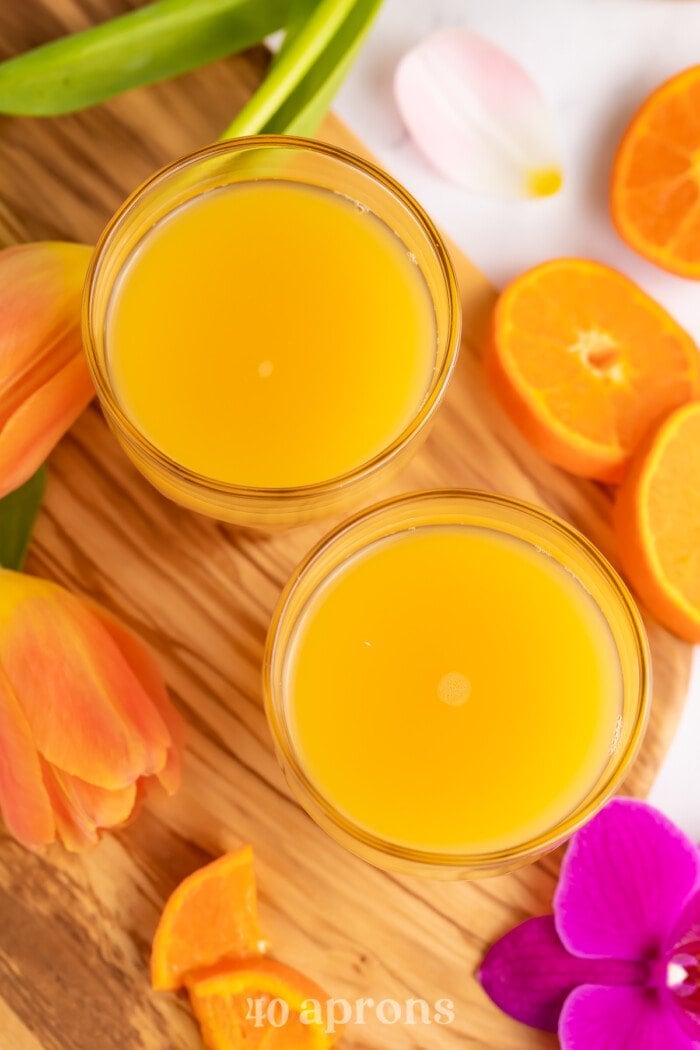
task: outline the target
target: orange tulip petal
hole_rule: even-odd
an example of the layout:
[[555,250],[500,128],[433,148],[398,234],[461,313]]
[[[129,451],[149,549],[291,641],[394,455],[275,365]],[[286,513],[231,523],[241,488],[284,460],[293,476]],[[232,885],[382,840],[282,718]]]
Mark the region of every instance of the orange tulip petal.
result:
[[93,390],[83,353],[80,327],[82,291],[92,250],[88,246],[54,242],[41,242],[0,250],[0,497],[22,484],[35,472],[56,443],[92,398]]
[[109,632],[122,654],[145,689],[168,729],[172,743],[167,753],[165,766],[155,773],[162,786],[169,794],[174,794],[180,785],[184,739],[184,724],[169,698],[158,662],[149,648],[104,609],[95,603],[90,603],[91,609]]
[[68,360],[63,367],[42,386],[24,399],[6,421],[0,432],[0,498],[21,485],[38,469],[63,435],[75,421],[92,399],[95,391],[81,350]]
[[135,783],[125,788],[112,791],[89,784],[79,778],[55,769],[55,775],[63,790],[72,808],[84,814],[86,818],[100,828],[109,828],[122,824],[130,817],[136,803],[137,795],[137,787]]
[[4,673],[0,669],[0,809],[8,829],[20,842],[33,849],[51,842],[55,839],[56,827],[48,794],[43,780],[40,762],[28,722],[11,686]]
[[39,752],[54,766],[89,783],[111,790],[127,787],[139,777],[161,771],[172,741],[166,725],[105,627],[83,601],[53,583],[2,570],[0,593],[0,660],[23,706]]
[[0,254],[0,407],[16,383],[48,358],[57,358],[59,369],[65,362],[65,356],[54,351],[56,344],[64,342],[68,333],[73,332],[76,339],[73,354],[80,349],[80,316],[83,285],[93,249],[85,245],[56,242],[39,242],[6,248]]
[[96,824],[82,811],[72,807],[64,789],[57,776],[55,770],[42,759],[44,779],[53,809],[58,834],[64,847],[73,852],[82,852],[96,845],[100,837]]
[[52,767],[42,759],[45,778],[54,809],[58,832],[64,847],[73,852],[82,852],[96,845],[101,837],[101,831],[126,823],[132,817],[138,798],[137,785],[113,792],[95,787]]
[[168,751],[164,767],[155,775],[162,788],[170,795],[174,795],[178,790],[180,786],[182,773],[182,759],[181,750],[177,747],[173,746]]

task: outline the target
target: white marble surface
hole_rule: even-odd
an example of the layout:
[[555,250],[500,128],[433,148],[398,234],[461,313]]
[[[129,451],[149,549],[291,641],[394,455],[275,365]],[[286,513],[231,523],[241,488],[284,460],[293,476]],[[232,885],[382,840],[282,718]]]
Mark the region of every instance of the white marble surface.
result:
[[[337,101],[336,108],[391,172],[404,182],[461,247],[498,286],[542,259],[559,255],[584,255],[615,265],[633,277],[661,302],[700,340],[700,286],[666,274],[637,257],[616,238],[607,215],[607,184],[614,147],[637,104],[652,88],[679,69],[697,63],[700,34],[700,0],[386,0],[375,26]],[[392,78],[399,57],[415,42],[435,28],[462,25],[477,30],[516,56],[537,80],[552,109],[559,130],[566,183],[559,196],[539,201],[508,201],[476,197],[449,184],[432,171],[407,137],[393,99]],[[653,800],[700,842],[700,649],[696,654],[691,692],[680,730],[655,787]]]

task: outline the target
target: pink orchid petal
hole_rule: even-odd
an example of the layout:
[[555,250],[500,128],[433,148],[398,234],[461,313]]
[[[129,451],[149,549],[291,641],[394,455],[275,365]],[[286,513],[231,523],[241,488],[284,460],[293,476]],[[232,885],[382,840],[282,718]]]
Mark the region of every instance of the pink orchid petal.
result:
[[40,762],[28,722],[9,682],[0,669],[0,810],[8,829],[20,842],[31,848],[36,848],[54,841],[56,829],[49,797],[43,780]]
[[500,1009],[515,1019],[532,1027],[556,1032],[564,1002],[573,989],[582,984],[616,985],[641,983],[645,980],[647,968],[642,964],[613,960],[586,960],[571,955],[563,946],[557,934],[553,916],[546,916],[528,920],[515,928],[494,944],[485,957],[478,975],[482,987]]
[[572,953],[589,958],[602,957],[639,960],[659,956],[666,950],[670,936],[688,899],[700,884],[700,852],[667,818],[645,803],[616,798],[573,838],[564,860],[554,905],[557,930],[564,944]]
[[[700,890],[689,900],[670,939],[670,946],[661,964],[660,981],[666,981],[668,1003],[675,1013],[677,1021],[687,1034],[700,1045]],[[666,968],[671,964],[682,966],[687,973],[687,979],[681,984],[671,989],[669,978],[672,976]]]
[[693,1050],[698,1047],[675,1022],[673,1014],[665,1008],[662,1000],[654,992],[640,988],[606,987],[585,986],[572,992],[563,1009],[559,1031],[559,1036],[562,1050]]
[[517,197],[547,195],[557,191],[562,181],[556,141],[549,113],[537,86],[523,68],[505,52],[467,28],[442,29],[428,36],[402,58],[395,75],[395,93],[399,110],[415,142],[432,165],[453,182],[477,192]]

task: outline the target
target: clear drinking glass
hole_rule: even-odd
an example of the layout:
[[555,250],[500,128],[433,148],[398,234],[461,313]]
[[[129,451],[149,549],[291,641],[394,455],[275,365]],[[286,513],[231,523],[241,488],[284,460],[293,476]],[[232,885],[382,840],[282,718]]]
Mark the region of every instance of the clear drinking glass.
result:
[[[264,688],[266,712],[278,758],[291,788],[311,817],[343,846],[379,867],[444,879],[473,879],[503,873],[530,861],[561,844],[598,812],[626,776],[642,740],[650,703],[650,658],[645,632],[637,607],[622,580],[595,546],[569,524],[539,508],[504,496],[469,490],[441,490],[399,497],[379,504],[341,524],[308,554],[288,583],[280,599],[270,627],[264,665]],[[618,737],[600,776],[574,810],[544,834],[501,851],[465,854],[429,852],[405,847],[380,838],[355,825],[331,803],[306,775],[289,724],[285,683],[295,630],[317,591],[338,568],[377,540],[424,526],[453,524],[484,527],[528,542],[548,554],[570,571],[595,601],[611,631],[619,659],[622,703]]]
[[[457,357],[460,333],[460,302],[453,268],[441,236],[423,209],[400,184],[373,164],[334,146],[300,138],[265,135],[222,142],[181,159],[153,176],[130,197],[110,221],[100,239],[88,274],[83,315],[83,332],[88,361],[106,419],[133,463],[158,489],[181,504],[211,516],[249,526],[266,528],[292,525],[360,503],[391,472],[399,468],[417,448],[443,396]],[[124,413],[111,381],[105,342],[105,321],[114,286],[140,241],[158,221],[189,200],[217,188],[263,179],[291,181],[340,193],[367,208],[400,238],[422,273],[434,310],[436,337],[434,368],[428,389],[405,429],[382,452],[345,474],[296,488],[258,488],[238,485],[192,472],[160,451]]]

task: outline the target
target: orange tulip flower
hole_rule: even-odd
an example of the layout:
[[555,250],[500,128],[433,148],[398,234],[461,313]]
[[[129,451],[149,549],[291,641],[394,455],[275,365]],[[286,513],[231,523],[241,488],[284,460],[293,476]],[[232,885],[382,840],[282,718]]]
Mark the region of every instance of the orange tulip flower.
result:
[[83,352],[80,328],[81,298],[86,272],[92,249],[84,245],[55,242],[38,242],[0,250],[0,498],[20,486],[39,468],[57,442],[88,404],[94,393]]
[[120,825],[130,818],[149,787],[158,781],[171,795],[179,785],[181,754],[181,723],[169,700],[154,657],[136,637],[96,603],[73,595],[55,583],[7,570],[0,570],[0,811],[10,832],[25,845],[34,849],[58,839],[70,850],[80,850],[98,842],[102,830]]

